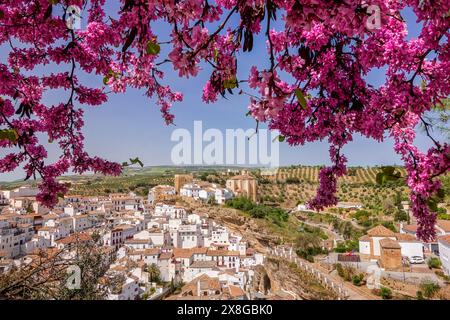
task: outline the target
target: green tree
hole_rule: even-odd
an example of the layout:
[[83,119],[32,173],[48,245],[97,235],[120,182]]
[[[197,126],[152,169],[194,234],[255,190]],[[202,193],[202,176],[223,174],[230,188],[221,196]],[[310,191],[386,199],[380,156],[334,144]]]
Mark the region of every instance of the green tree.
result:
[[398,210],[397,210],[394,216],[394,220],[398,222],[407,222],[409,223],[410,218],[408,214],[402,209]]
[[352,234],[353,228],[350,222],[348,221],[346,221],[342,226],[342,230],[341,232],[343,237],[347,240],[351,238]]
[[440,260],[439,259],[435,257],[431,257],[427,262],[429,268],[432,269],[439,269],[441,266],[442,265]]
[[387,300],[392,299],[392,292],[389,288],[385,287],[381,287],[381,291],[380,292],[382,299]]
[[[33,262],[20,268],[15,268],[5,273],[0,274],[0,297],[8,299],[53,300],[97,300],[105,298],[109,287],[100,285],[100,280],[105,274],[109,266],[105,258],[102,248],[93,241],[77,241],[70,252],[73,258],[67,258],[68,250],[66,249],[56,251],[46,250],[42,250],[32,256]],[[68,267],[78,267],[80,271],[80,287],[77,289],[69,289],[66,284],[72,273],[68,273]]]
[[149,279],[150,282],[154,282],[159,283],[161,280],[160,275],[160,271],[157,265],[153,263],[152,265],[147,266],[146,271],[148,273]]

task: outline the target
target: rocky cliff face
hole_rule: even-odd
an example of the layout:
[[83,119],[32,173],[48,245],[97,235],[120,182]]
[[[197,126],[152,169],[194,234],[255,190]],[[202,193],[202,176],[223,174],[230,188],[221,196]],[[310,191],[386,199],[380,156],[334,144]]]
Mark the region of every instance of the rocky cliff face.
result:
[[294,264],[284,260],[276,258],[267,258],[265,262],[264,266],[259,266],[255,269],[255,273],[253,285],[253,290],[272,296],[280,294],[286,296],[286,292],[295,299],[314,300],[332,300],[337,299],[336,294],[321,285],[313,276],[299,268]]
[[232,231],[244,237],[250,245],[258,251],[263,253],[267,252],[267,249],[279,244],[279,238],[260,226],[255,219],[241,215],[237,210],[229,208],[214,206],[206,206],[200,203],[189,203],[188,205],[182,204],[187,207],[197,214],[206,216],[212,219],[217,223],[226,226]]
[[[298,299],[312,300],[315,299],[336,299],[337,297],[334,293],[322,286],[313,276],[287,261],[273,258],[266,258],[265,266],[258,266],[255,270],[253,289],[254,292],[261,292],[270,296],[281,295]],[[279,237],[270,233],[268,229],[263,227],[254,219],[244,216],[234,209],[215,206],[207,206],[199,202],[181,203],[197,214],[211,218],[217,223],[225,226],[232,231],[244,237],[251,247],[259,252],[267,254],[269,248],[273,248],[280,243]]]

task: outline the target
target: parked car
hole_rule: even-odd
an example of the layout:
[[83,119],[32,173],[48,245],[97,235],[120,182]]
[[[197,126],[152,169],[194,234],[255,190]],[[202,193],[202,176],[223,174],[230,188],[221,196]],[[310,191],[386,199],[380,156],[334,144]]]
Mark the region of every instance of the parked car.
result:
[[413,257],[409,257],[408,259],[411,265],[412,264],[420,264],[425,263],[425,259],[424,261],[423,257],[419,256],[411,256]]

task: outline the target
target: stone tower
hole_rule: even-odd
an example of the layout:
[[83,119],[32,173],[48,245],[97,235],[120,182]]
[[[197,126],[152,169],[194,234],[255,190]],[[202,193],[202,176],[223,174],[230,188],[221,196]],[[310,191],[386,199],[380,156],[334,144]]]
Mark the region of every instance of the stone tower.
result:
[[184,185],[193,181],[193,175],[191,174],[176,174],[174,178],[174,184],[176,193],[179,194],[182,187]]

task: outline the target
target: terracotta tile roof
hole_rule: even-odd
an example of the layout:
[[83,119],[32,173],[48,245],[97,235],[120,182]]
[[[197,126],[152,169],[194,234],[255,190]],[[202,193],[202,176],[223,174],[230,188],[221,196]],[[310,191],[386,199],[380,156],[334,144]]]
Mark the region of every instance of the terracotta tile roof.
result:
[[388,238],[384,238],[379,241],[380,245],[382,248],[397,249],[401,249],[401,247],[399,243],[395,240],[390,239]]
[[134,250],[129,253],[129,255],[138,255],[149,256],[158,255],[160,251],[158,248],[150,248],[152,249],[148,249]]
[[439,236],[438,238],[438,242],[445,242],[446,245],[450,247],[450,235],[442,235],[444,236]]
[[208,250],[207,253],[208,256],[240,256],[239,251],[220,250]]
[[215,268],[217,265],[216,261],[197,261],[190,265],[190,268]]
[[78,234],[73,234],[69,236],[56,241],[59,244],[69,244],[79,242],[86,242],[92,240],[92,237],[89,235],[85,233],[82,233]]
[[212,278],[205,274],[203,274],[190,282],[182,288],[182,296],[184,292],[185,293],[192,292],[192,296],[198,297],[200,296],[198,292],[198,283],[200,283],[200,290],[206,290],[221,291],[221,286],[218,278]]
[[206,254],[208,250],[208,248],[206,247],[200,247],[198,248],[193,248],[191,249],[194,255],[195,254]]
[[397,233],[396,234],[397,241],[402,242],[421,242],[418,240],[413,236],[409,234],[405,234]]
[[174,258],[188,258],[192,257],[193,253],[193,252],[191,249],[175,248],[174,247],[173,252]]
[[360,240],[358,241],[369,242],[371,240],[370,236],[366,235],[364,235],[358,239]]
[[227,274],[232,276],[236,276],[235,271],[235,269],[226,269],[219,273],[220,274]]
[[166,260],[171,259],[172,255],[172,253],[170,252],[166,252],[168,253],[161,253],[159,257],[159,260]]
[[371,236],[372,237],[394,237],[395,235],[395,233],[387,228],[381,225],[379,225],[367,231],[367,235]]
[[233,298],[245,296],[245,292],[238,286],[233,285],[229,285],[228,287],[228,291],[231,297],[233,297]]
[[450,220],[437,220],[437,221],[436,225],[447,233],[448,232],[450,232]]
[[151,248],[149,249],[144,249],[144,255],[148,256],[151,255],[158,255],[160,251],[160,249],[158,248]]
[[140,239],[128,239],[123,242],[126,244],[150,244],[151,242],[150,240]]
[[401,228],[404,230],[412,233],[416,233],[418,228],[418,225],[405,225]]

